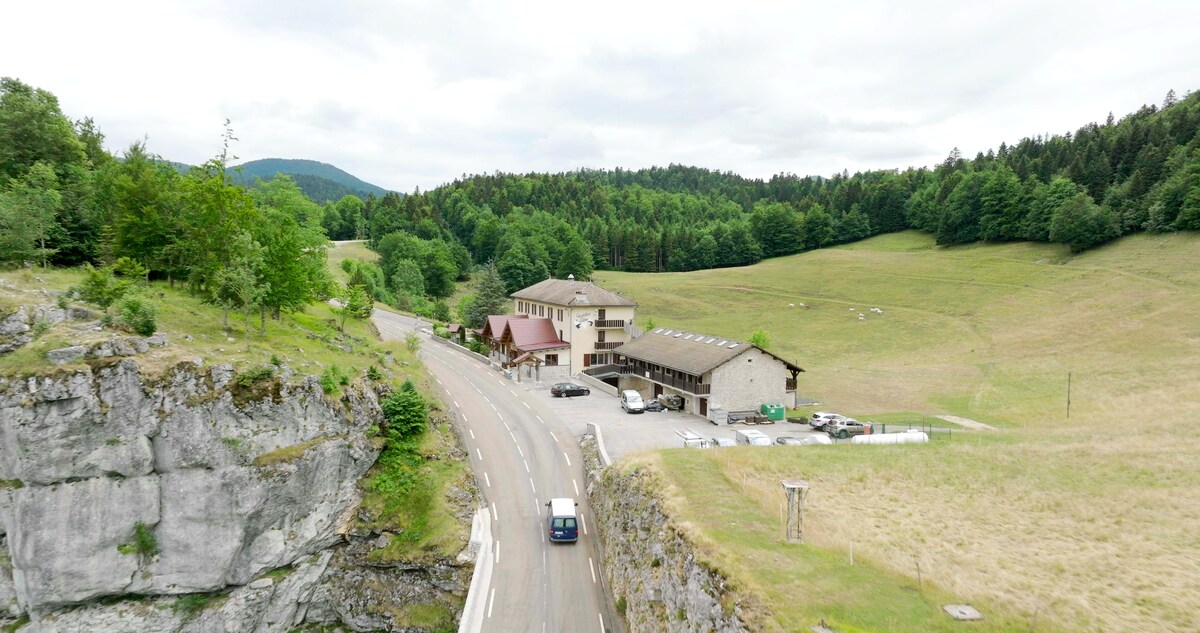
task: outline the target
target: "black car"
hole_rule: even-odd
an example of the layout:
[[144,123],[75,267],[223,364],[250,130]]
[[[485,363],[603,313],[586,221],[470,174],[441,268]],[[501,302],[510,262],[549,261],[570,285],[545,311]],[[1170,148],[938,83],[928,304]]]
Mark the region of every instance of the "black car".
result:
[[550,390],[552,396],[557,397],[566,397],[584,395],[590,395],[590,388],[572,383],[557,383],[552,386]]
[[667,410],[666,405],[656,399],[646,401],[645,410],[651,412],[661,412]]

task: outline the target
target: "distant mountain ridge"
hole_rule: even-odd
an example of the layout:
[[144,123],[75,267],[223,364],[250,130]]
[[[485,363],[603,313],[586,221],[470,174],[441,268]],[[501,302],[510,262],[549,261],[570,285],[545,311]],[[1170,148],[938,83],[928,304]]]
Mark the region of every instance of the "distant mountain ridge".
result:
[[390,190],[364,181],[330,164],[313,160],[270,158],[251,161],[232,167],[241,173],[234,178],[247,185],[253,185],[255,178],[269,179],[280,173],[291,176],[296,183],[309,197],[322,204],[328,201],[335,201],[346,195],[365,197],[372,194],[380,198]]

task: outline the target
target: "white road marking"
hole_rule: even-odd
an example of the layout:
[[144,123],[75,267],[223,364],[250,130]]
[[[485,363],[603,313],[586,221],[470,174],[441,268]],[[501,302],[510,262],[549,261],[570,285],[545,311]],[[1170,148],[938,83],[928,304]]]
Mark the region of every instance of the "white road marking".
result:
[[602,614],[598,613],[598,616],[600,624],[600,629],[601,631],[605,631],[604,624],[604,620]]
[[517,448],[521,457],[524,457],[523,451],[519,445],[517,445]]
[[510,389],[509,390],[510,392],[514,397],[518,395],[514,390]]
[[492,512],[493,522],[497,522],[498,520],[498,516],[496,506],[494,502],[491,503],[491,508]]
[[534,493],[536,496],[536,488],[532,479],[530,477],[529,482]]
[[531,473],[527,460],[524,460],[523,458],[523,462],[527,471],[527,473]]
[[540,416],[535,415],[536,419],[542,424],[546,424],[545,423]]
[[[497,410],[496,409],[496,413],[497,417],[503,421],[504,419],[502,414]],[[495,409],[494,405],[493,408],[494,409]]]
[[576,497],[577,496],[579,496],[579,491],[578,487],[577,482],[574,478],[572,481],[574,488]]
[[596,577],[593,559],[589,556],[589,566],[591,573],[592,580],[595,585],[596,582]]
[[486,485],[490,488],[491,486],[490,481],[490,477],[489,477],[487,472],[485,471],[484,473]]
[[480,461],[483,461],[483,458],[481,452],[479,448],[477,448],[477,454]]
[[564,457],[569,467],[570,465],[571,467],[571,462],[567,453],[565,452],[563,452]]
[[500,559],[500,544],[501,544],[499,539],[497,539],[496,542],[495,560],[495,564],[498,564]]
[[531,408],[528,403],[524,402],[521,403],[526,407],[526,408],[531,410]]
[[453,401],[455,408],[459,408],[460,406],[458,402],[457,401]]
[[442,381],[438,378],[435,377],[435,379],[438,383],[439,385],[442,384]]
[[465,422],[469,421],[468,420],[467,416],[464,414],[462,414],[462,420]]
[[553,439],[554,437],[555,442],[557,442],[558,441],[556,435],[552,432],[554,431],[549,431]]
[[502,418],[502,422],[507,430],[511,433],[512,430],[510,426],[509,426],[506,421],[505,423]]
[[581,525],[582,525],[585,536],[586,534],[587,536],[588,532],[586,525],[586,520],[583,514],[580,514]]
[[488,609],[487,617],[490,618],[492,614],[492,609],[494,605],[495,591],[495,587],[493,587],[491,592]]
[[468,430],[472,439],[475,439],[475,434],[474,436],[473,430],[469,429]]

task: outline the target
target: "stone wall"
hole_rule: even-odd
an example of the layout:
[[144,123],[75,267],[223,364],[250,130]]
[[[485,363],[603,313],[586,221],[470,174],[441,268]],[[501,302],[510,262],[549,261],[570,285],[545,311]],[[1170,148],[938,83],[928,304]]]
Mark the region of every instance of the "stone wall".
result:
[[727,411],[744,410],[759,410],[759,406],[764,403],[783,404],[788,373],[786,365],[777,359],[753,347],[713,370],[708,380],[712,385],[708,408],[720,408]]
[[619,609],[623,606],[627,627],[632,633],[665,631],[673,633],[710,632],[724,633],[747,631],[739,606],[740,597],[731,589],[723,576],[699,558],[687,535],[666,511],[661,496],[663,485],[658,475],[649,469],[616,465],[600,469],[594,436],[586,435],[581,444],[589,473],[587,491],[596,518],[609,582]]

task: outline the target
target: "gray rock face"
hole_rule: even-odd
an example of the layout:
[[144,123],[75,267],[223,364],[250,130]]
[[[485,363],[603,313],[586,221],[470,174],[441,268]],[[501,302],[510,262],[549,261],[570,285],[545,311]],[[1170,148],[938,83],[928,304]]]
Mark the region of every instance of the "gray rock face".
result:
[[122,593],[133,581],[141,563],[138,554],[123,554],[118,548],[132,542],[135,523],[140,522],[152,527],[159,520],[159,480],[155,475],[122,480],[95,478],[75,483],[21,488],[13,492],[13,505],[7,528],[17,600],[27,608],[78,602],[97,596]]
[[87,352],[87,347],[81,345],[46,351],[46,356],[49,361],[54,364],[59,365],[67,363],[77,362],[83,359]]
[[[217,591],[251,582],[263,572],[286,566],[324,550],[342,539],[336,527],[358,503],[357,482],[378,456],[363,432],[381,419],[377,397],[372,390],[351,391],[341,404],[327,401],[314,377],[294,386],[273,384],[243,394],[226,366],[202,373],[193,365],[180,365],[158,383],[144,384],[135,361],[128,358],[103,367],[22,379],[0,378],[0,479],[21,481],[23,488],[0,488],[0,531],[11,554],[11,590],[22,610],[36,613],[105,596],[126,594],[163,595]],[[154,535],[158,552],[148,557],[129,550],[138,521]],[[8,593],[0,579],[0,610]],[[276,590],[259,587],[268,598]],[[246,593],[247,604],[259,600]]]
[[[751,630],[743,620],[738,605],[739,597],[720,574],[698,561],[693,546],[664,511],[659,493],[664,488],[653,473],[637,470],[625,474],[614,468],[600,469],[594,438],[584,437],[583,450],[589,473],[588,495],[598,521],[598,530],[605,554],[605,567],[614,595],[627,599],[626,616],[630,629],[635,631],[704,632],[734,633]],[[686,614],[685,618],[666,617],[680,612]]]

